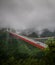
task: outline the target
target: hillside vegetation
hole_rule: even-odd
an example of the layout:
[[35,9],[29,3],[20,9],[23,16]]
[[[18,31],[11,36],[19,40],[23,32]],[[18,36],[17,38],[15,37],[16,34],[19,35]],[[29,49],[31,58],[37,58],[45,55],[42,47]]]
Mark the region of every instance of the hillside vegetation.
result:
[[51,40],[46,41],[46,44],[48,44],[48,48],[43,50],[41,50],[33,46],[28,43],[23,41],[23,40],[17,38],[9,34],[8,32],[0,31],[0,64],[3,65],[55,65],[55,60],[54,62],[55,58],[55,38],[54,40],[50,39]]

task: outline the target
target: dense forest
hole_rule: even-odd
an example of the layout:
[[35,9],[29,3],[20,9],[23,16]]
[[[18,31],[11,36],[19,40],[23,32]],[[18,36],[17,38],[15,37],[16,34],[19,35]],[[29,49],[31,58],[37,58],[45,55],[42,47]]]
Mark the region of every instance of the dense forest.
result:
[[26,42],[24,42],[24,41],[13,36],[7,32],[5,31],[0,31],[0,64],[3,65],[55,65],[55,39],[48,39],[46,42],[47,45],[48,43],[48,48],[47,48],[43,50],[37,48],[31,45]]

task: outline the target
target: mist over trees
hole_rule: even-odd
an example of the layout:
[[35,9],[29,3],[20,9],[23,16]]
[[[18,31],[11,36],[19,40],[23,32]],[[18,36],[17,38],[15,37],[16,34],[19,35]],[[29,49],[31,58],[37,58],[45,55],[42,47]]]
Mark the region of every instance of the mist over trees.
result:
[[48,29],[43,29],[42,34],[41,32],[40,37],[50,37],[55,36],[55,31],[53,31],[53,32]]
[[52,31],[46,28],[44,29],[41,31],[40,30],[41,34],[40,35],[38,29],[37,32],[34,30],[31,31],[31,28],[30,30],[26,30],[20,34],[30,37],[38,37],[36,38],[41,37],[54,37],[55,35],[55,30]]
[[32,33],[27,36],[29,37],[38,37],[38,34],[34,32],[32,32]]
[[[41,31],[40,30],[41,34],[40,35],[38,30],[36,31],[32,29],[29,29],[21,31],[18,30],[18,31],[14,29],[10,28],[8,28],[9,31],[11,31],[15,33],[16,31],[17,33],[20,32],[20,34],[25,36],[32,37],[37,37],[35,38],[42,37],[55,37],[55,30],[52,31],[46,28]],[[1,28],[0,30],[2,31],[6,31],[7,29],[7,28]]]

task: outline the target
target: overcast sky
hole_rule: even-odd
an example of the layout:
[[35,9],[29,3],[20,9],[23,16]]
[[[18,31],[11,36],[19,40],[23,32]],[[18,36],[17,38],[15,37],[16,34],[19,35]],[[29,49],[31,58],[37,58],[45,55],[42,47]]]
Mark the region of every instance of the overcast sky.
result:
[[1,5],[0,3],[1,7],[0,5],[0,27],[12,27],[17,29],[21,29],[34,28],[37,30],[37,29],[40,30],[44,28],[48,28],[52,30],[54,27],[55,29],[55,0],[0,0]]

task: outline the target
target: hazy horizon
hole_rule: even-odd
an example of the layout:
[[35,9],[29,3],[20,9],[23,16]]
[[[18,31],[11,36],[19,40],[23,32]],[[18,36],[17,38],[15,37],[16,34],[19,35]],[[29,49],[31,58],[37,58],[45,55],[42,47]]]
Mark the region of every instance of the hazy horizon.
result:
[[1,5],[0,3],[1,7],[0,5],[0,15],[1,13],[0,18],[0,27],[8,27],[17,29],[21,30],[30,29],[28,28],[33,28],[33,29],[41,31],[42,29],[47,28],[51,30],[53,30],[55,27],[55,0],[1,0],[3,1],[0,0]]

